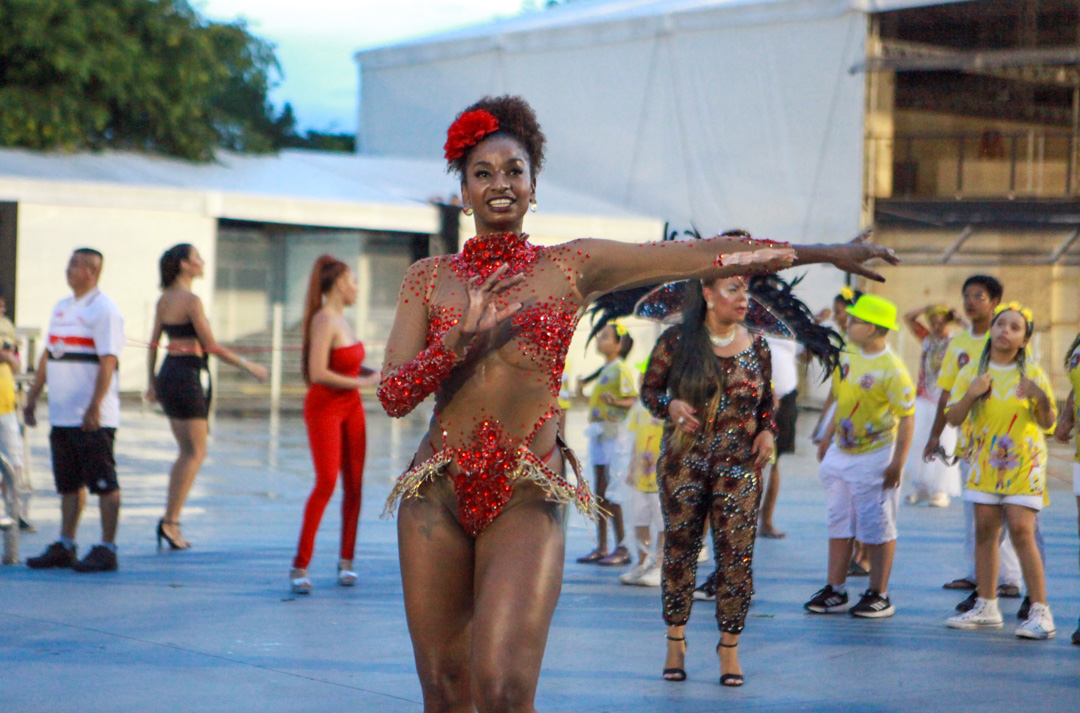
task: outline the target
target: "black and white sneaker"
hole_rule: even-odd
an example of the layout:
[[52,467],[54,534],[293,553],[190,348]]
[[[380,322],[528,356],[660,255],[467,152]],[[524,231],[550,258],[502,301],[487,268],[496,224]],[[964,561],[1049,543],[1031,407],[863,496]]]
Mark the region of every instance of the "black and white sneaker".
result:
[[857,604],[850,608],[849,613],[853,616],[863,618],[880,618],[891,617],[895,612],[895,608],[891,603],[887,596],[883,596],[874,590],[868,589],[862,595],[860,600]]
[[841,593],[834,590],[831,585],[828,584],[818,591],[809,601],[804,604],[804,609],[812,613],[820,614],[841,613],[849,609],[849,599],[846,591]]

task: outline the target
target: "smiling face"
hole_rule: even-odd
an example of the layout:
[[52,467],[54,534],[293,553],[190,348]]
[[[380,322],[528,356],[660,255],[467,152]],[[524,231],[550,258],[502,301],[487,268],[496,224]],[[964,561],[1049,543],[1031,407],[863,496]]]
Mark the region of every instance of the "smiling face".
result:
[[509,232],[521,233],[524,215],[535,195],[535,182],[532,176],[526,151],[520,142],[509,136],[496,134],[484,139],[473,148],[469,154],[462,181],[462,196],[464,208],[473,208],[477,234]]
[[1028,340],[1026,320],[1021,314],[1013,310],[1007,310],[1000,313],[993,322],[990,329],[990,337],[992,350],[1002,356],[1013,357],[1017,351],[1025,346]]
[[741,277],[730,277],[717,280],[711,283],[702,285],[702,291],[707,303],[711,303],[710,313],[718,324],[726,325],[740,323],[745,319],[749,303],[747,279]]

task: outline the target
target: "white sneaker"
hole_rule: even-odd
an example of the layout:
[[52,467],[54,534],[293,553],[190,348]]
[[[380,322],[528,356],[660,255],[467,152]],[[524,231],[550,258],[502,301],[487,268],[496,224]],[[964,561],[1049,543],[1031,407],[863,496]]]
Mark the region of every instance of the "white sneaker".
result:
[[621,583],[625,585],[635,586],[639,584],[639,580],[646,570],[648,565],[648,561],[634,566],[631,570],[620,575],[618,578]]
[[1041,603],[1032,603],[1028,617],[1015,631],[1016,637],[1038,640],[1054,638],[1056,630],[1053,618],[1048,605]]
[[1000,612],[997,599],[988,600],[977,597],[975,605],[972,609],[966,612],[947,618],[945,622],[946,626],[950,628],[967,630],[978,629],[999,629],[1003,627],[1003,619]]
[[659,563],[651,563],[640,576],[637,582],[637,586],[650,587],[661,587],[661,567]]
[[702,563],[709,561],[709,554],[708,547],[703,543],[698,555],[697,562]]

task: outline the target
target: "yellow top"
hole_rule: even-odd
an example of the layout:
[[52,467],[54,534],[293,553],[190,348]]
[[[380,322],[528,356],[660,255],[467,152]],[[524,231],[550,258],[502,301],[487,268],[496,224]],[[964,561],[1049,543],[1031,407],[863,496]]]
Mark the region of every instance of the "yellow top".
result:
[[[971,440],[969,450],[972,467],[966,488],[1002,495],[1042,495],[1046,501],[1046,473],[1047,449],[1044,434],[1035,419],[1036,405],[1034,401],[1020,398],[1017,394],[1020,377],[1018,368],[1012,364],[1003,366],[990,363],[988,370],[992,380],[989,394],[974,405],[966,420],[970,425]],[[978,374],[978,362],[973,362],[959,372],[950,397],[949,407],[961,400]],[[1056,413],[1052,388],[1044,371],[1035,363],[1028,363],[1026,373],[1048,396],[1052,410]]]
[[[10,366],[4,362],[0,362],[0,415],[12,414],[16,409],[16,400],[14,374]],[[16,333],[13,325],[7,318],[0,315],[0,344],[5,343],[16,343]]]
[[621,399],[638,396],[635,371],[621,359],[617,359],[604,366],[592,389],[589,405],[589,422],[620,422],[626,419],[629,408],[604,403],[602,397],[606,394],[610,394],[616,399]]
[[1074,393],[1074,409],[1073,413],[1074,421],[1074,425],[1077,429],[1077,448],[1075,458],[1076,462],[1080,462],[1080,345],[1072,353],[1069,358],[1068,365],[1068,377]]
[[837,444],[842,451],[851,454],[866,453],[888,445],[895,440],[900,417],[913,415],[915,394],[913,383],[900,358],[887,346],[882,352],[870,355],[860,353],[842,353],[839,366],[832,374],[832,389],[836,404],[835,418]]
[[631,408],[628,418],[628,428],[634,435],[634,447],[630,465],[629,481],[639,491],[651,493],[658,492],[656,465],[660,453],[663,434],[663,421],[654,417],[640,401]]
[[[951,340],[943,358],[936,385],[943,391],[951,391],[958,374],[964,367],[973,362],[978,363],[989,336],[989,331],[977,337],[969,329],[956,334]],[[970,437],[970,421],[966,420],[958,429],[955,453],[959,455],[966,452]]]

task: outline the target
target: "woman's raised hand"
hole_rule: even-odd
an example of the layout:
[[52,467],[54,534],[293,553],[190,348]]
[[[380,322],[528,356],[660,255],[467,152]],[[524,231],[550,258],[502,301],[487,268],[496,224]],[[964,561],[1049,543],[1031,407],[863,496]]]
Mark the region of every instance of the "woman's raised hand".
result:
[[498,304],[500,296],[524,282],[524,276],[519,274],[500,279],[509,269],[509,264],[504,264],[498,268],[484,281],[478,276],[468,281],[467,285],[468,297],[468,305],[462,318],[461,329],[463,334],[471,336],[491,329],[518,311],[523,305],[519,302],[506,303],[501,308]]
[[874,259],[881,259],[892,265],[899,264],[900,260],[891,248],[877,245],[868,242],[873,232],[871,228],[847,243],[831,246],[834,252],[834,257],[829,261],[838,268],[846,272],[859,275],[878,282],[883,282],[884,278],[878,273],[863,264]]

